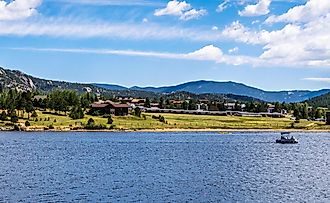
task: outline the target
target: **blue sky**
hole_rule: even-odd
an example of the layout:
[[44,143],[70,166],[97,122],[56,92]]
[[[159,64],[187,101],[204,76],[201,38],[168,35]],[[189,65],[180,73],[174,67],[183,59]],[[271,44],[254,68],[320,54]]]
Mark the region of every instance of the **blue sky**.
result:
[[44,78],[80,82],[98,82],[131,86],[156,86],[169,85],[196,80],[234,81],[268,90],[299,89],[313,89],[330,88],[330,1],[320,0],[176,0],[169,1],[163,0],[24,0],[8,1],[0,0],[0,66],[12,69],[18,69],[29,74]]

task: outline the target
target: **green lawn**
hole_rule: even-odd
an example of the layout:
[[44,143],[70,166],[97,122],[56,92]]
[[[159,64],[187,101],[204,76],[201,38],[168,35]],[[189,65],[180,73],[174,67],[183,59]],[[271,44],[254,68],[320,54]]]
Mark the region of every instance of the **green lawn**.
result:
[[[213,116],[195,115],[173,114],[155,114],[145,113],[145,119],[133,116],[117,117],[113,117],[114,128],[118,130],[142,130],[165,129],[240,129],[291,129],[293,121],[288,118],[246,117],[228,116]],[[87,122],[89,118],[93,118],[96,124],[103,124],[108,126],[106,118],[86,115],[84,119],[74,120],[64,115],[44,114],[46,113],[37,110],[38,118],[30,118],[29,122],[31,123],[30,129],[42,129],[45,127],[52,125],[57,129],[69,129],[73,127],[81,127]],[[300,123],[294,123],[294,129],[323,130],[330,130],[330,127],[321,122],[314,122],[305,120],[301,120]],[[168,123],[163,123],[156,119],[152,118],[153,114],[154,116],[163,115]],[[27,114],[25,114],[24,119],[19,120],[20,123],[24,124],[27,119]],[[3,122],[0,126],[4,126]]]

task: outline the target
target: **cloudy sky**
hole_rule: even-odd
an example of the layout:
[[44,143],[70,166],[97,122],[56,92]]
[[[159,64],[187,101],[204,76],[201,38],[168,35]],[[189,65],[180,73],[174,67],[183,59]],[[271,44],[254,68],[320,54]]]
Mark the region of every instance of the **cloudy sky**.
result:
[[100,82],[130,86],[136,85],[145,86],[154,86],[169,85],[196,80],[234,81],[268,90],[297,89],[313,89],[330,88],[330,1],[325,0],[184,0],[32,0],[0,0],[0,66],[12,69],[18,69],[35,76],[51,79],[82,82]]

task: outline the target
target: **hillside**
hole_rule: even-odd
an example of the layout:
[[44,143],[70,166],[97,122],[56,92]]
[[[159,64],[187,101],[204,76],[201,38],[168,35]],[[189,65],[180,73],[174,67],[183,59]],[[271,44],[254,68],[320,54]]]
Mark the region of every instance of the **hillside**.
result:
[[102,88],[96,87],[90,84],[85,84],[73,83],[61,81],[47,80],[34,77],[17,70],[13,70],[5,69],[0,67],[0,84],[2,89],[11,88],[15,88],[19,90],[31,90],[36,90],[46,92],[50,91],[54,89],[68,89],[75,90],[79,92],[88,91],[97,92],[102,90]]
[[[307,100],[311,98],[319,96],[330,92],[330,89],[323,90],[317,91],[298,90],[290,91],[266,91],[239,83],[231,82],[225,82],[203,81],[196,81],[194,82],[190,82],[174,86],[158,87],[160,88],[150,87],[133,87],[128,89],[132,90],[145,91],[160,93],[186,92],[197,94],[223,94],[227,95],[230,94],[250,97],[255,98],[266,101],[273,102],[299,102]],[[96,84],[97,86],[106,88],[111,90],[111,86]],[[124,86],[120,88],[125,88]]]
[[5,69],[0,67],[0,88],[4,89],[9,88],[15,88],[21,90],[37,90],[43,92],[48,92],[57,89],[68,89],[80,92],[91,92],[98,93],[110,97],[117,96],[115,97],[158,98],[164,96],[168,98],[190,98],[216,100],[235,100],[246,101],[259,100],[272,102],[276,101],[283,102],[299,102],[309,100],[315,97],[315,101],[319,101],[317,97],[329,93],[330,93],[328,89],[317,91],[280,91],[276,92],[266,91],[239,83],[231,82],[198,81],[194,82],[190,82],[174,86],[160,87],[137,87],[127,88],[119,85],[101,84],[92,84],[74,83],[62,81],[49,80],[37,78],[16,70]]
[[307,100],[306,102],[310,105],[316,107],[322,107],[329,108],[330,110],[330,93],[328,93],[323,95]]
[[168,99],[186,99],[190,98],[194,99],[223,100],[232,101],[236,100],[243,101],[253,101],[257,99],[249,97],[237,95],[225,94],[196,94],[184,91],[172,91],[172,93],[168,93],[159,91],[149,91],[142,89],[131,89],[116,85],[103,85],[75,83],[60,81],[42,79],[35,77],[31,76],[20,71],[14,70],[5,69],[0,67],[0,85],[1,89],[15,88],[19,90],[26,91],[36,90],[42,92],[48,92],[57,89],[65,89],[74,90],[78,92],[90,92],[99,93],[106,97],[123,97],[146,98],[146,97],[153,98],[157,98],[164,97]]

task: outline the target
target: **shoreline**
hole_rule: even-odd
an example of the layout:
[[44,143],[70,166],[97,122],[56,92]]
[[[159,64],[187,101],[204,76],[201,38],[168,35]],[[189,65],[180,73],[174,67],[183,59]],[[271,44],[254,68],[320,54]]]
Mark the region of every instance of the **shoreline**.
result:
[[185,132],[189,133],[189,132],[193,133],[200,132],[211,132],[228,133],[237,132],[241,133],[245,132],[248,133],[261,133],[272,132],[277,133],[281,132],[302,133],[330,133],[330,128],[329,130],[323,129],[309,129],[311,130],[305,129],[142,129],[122,130],[118,129],[110,130],[93,130],[81,129],[77,130],[65,129],[53,129],[49,130],[39,129],[26,129],[24,130],[17,131],[13,130],[1,130],[0,132],[32,132],[30,133],[37,132],[76,132],[80,133],[87,132],[102,133],[106,132],[113,133],[118,133],[122,132],[127,133],[141,132],[150,133],[155,132],[153,133]]

